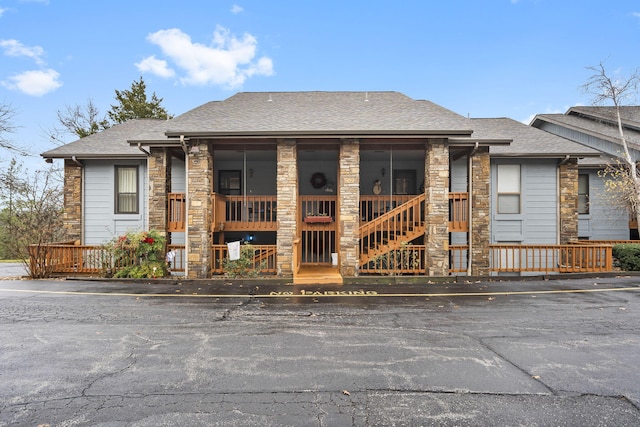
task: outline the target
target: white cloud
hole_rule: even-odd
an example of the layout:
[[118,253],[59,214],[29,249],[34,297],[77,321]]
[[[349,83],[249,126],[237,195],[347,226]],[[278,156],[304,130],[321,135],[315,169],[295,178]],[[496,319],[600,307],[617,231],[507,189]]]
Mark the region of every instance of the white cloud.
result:
[[3,15],[7,10],[8,9],[4,8],[0,7],[0,17],[4,16]]
[[640,19],[640,12],[632,12],[631,14],[632,16],[637,18]]
[[271,58],[263,57],[256,60],[257,41],[255,37],[245,32],[241,39],[236,37],[219,25],[214,32],[212,41],[210,45],[192,42],[190,36],[178,29],[161,30],[151,34],[147,38],[150,42],[159,46],[163,54],[185,73],[180,79],[183,84],[190,85],[206,85],[211,84],[225,86],[232,88],[241,86],[247,78],[256,75],[263,75],[268,76],[273,74],[273,64]]
[[0,82],[1,84],[9,89],[18,90],[28,95],[35,96],[42,96],[62,86],[62,84],[59,80],[60,74],[52,69],[48,69],[44,70],[37,70],[27,71],[16,75],[9,78],[9,81]]
[[2,47],[5,55],[10,56],[16,56],[14,57],[23,56],[28,57],[34,60],[38,64],[43,66],[44,62],[41,58],[44,54],[44,50],[39,46],[28,47],[24,45],[20,42],[13,39],[8,40],[0,40],[0,47]]
[[157,59],[154,54],[135,64],[140,72],[148,72],[159,76],[165,78],[170,78],[175,76],[175,71],[169,67],[167,61]]
[[231,9],[231,13],[236,14],[238,14],[244,11],[243,7],[242,7],[238,5],[234,4]]

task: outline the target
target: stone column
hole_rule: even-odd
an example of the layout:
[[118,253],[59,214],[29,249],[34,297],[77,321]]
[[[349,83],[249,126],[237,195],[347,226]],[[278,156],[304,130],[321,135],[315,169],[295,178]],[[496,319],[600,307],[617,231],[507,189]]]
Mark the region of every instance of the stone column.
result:
[[339,214],[339,246],[337,250],[339,254],[340,273],[345,276],[355,276],[358,270],[359,262],[359,207],[360,185],[360,160],[359,139],[346,139],[341,141],[339,159],[339,179],[338,192]]
[[449,212],[449,149],[444,140],[432,140],[426,145],[425,172],[425,191],[426,195],[425,210],[425,216],[426,230],[425,234],[426,256],[426,267],[428,276],[449,276],[449,234],[448,230]]
[[573,240],[578,240],[578,168],[577,159],[570,159],[559,166],[559,188],[560,198],[559,202],[560,206],[559,212],[560,216],[560,228],[559,232],[560,238],[560,244],[566,244]]
[[149,228],[157,230],[161,234],[166,237],[168,235],[167,231],[168,211],[168,194],[171,190],[171,172],[169,152],[167,148],[151,148],[150,153],[152,154],[148,157],[149,197]]
[[70,159],[64,159],[64,200],[63,223],[63,227],[65,234],[65,238],[69,240],[76,240],[84,244],[82,232],[83,228],[82,211],[82,178],[83,176],[82,167]]
[[207,143],[199,143],[196,150],[191,150],[187,156],[187,232],[187,277],[191,279],[208,278],[210,274],[212,258],[211,251],[211,211],[212,207],[211,196],[213,185],[213,159]]
[[277,238],[277,274],[280,276],[293,276],[293,241],[298,237],[297,230],[298,173],[296,141],[291,139],[278,139],[277,144],[277,216],[278,221]]
[[470,178],[472,181],[472,204],[471,225],[472,229],[469,239],[472,245],[471,254],[467,254],[472,257],[471,274],[475,276],[485,276],[490,274],[490,244],[491,240],[490,229],[490,220],[491,216],[490,205],[490,158],[488,148],[481,148],[471,159],[471,167]]

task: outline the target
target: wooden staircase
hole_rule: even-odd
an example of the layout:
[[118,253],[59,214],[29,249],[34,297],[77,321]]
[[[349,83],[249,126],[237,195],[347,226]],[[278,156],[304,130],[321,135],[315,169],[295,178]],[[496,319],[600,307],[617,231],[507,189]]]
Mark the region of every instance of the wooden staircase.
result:
[[426,226],[424,220],[426,195],[423,193],[372,220],[362,224],[360,228],[360,266],[363,266],[381,256],[398,249],[415,239],[424,235]]

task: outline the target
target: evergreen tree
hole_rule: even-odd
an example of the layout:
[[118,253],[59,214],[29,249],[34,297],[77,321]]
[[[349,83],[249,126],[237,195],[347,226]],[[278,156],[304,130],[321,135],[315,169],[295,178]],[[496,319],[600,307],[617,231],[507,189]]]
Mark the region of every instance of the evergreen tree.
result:
[[122,123],[130,119],[139,118],[145,118],[168,119],[172,117],[161,104],[163,99],[156,96],[155,92],[151,95],[151,99],[147,99],[146,88],[146,84],[141,76],[140,80],[133,82],[130,90],[122,90],[124,91],[115,90],[115,97],[119,104],[115,105],[111,105],[111,109],[108,113],[109,117],[114,124]]

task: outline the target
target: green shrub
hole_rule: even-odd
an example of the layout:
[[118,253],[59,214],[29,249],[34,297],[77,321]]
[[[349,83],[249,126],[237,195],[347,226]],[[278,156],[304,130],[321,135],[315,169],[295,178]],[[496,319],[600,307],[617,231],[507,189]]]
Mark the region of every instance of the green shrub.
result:
[[613,257],[617,259],[622,269],[628,271],[640,271],[640,244],[619,244],[613,246]]
[[107,250],[111,255],[112,263],[115,273],[112,277],[121,278],[154,278],[163,277],[168,274],[167,264],[164,260],[165,238],[157,230],[151,230],[147,232],[129,232],[114,239],[106,245]]
[[240,256],[239,260],[230,260],[228,257],[222,261],[222,265],[225,276],[231,278],[248,278],[257,277],[260,273],[264,265],[256,266],[255,263],[255,250],[251,245],[247,244],[245,245],[241,245]]

